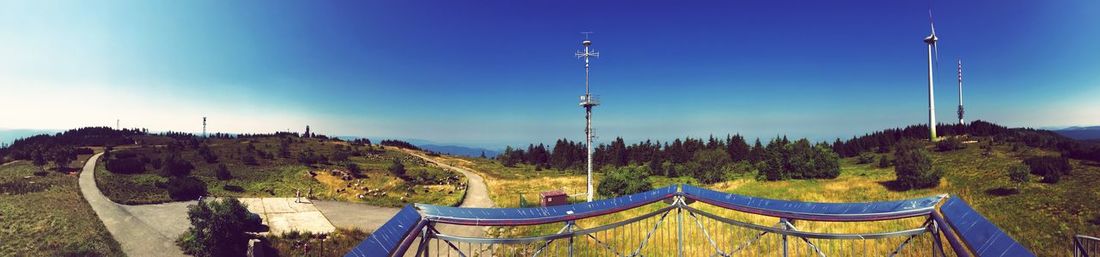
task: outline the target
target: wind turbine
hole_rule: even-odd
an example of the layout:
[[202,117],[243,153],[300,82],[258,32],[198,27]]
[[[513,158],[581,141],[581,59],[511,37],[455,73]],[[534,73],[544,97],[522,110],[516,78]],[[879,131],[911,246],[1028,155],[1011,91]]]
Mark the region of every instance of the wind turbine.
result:
[[933,65],[933,50],[935,50],[936,56],[936,62],[938,65],[938,49],[937,42],[939,39],[936,35],[934,27],[934,23],[931,10],[929,10],[929,20],[931,28],[931,34],[923,40],[928,46],[928,86],[929,108],[929,124],[930,140],[935,141],[937,137],[936,130],[935,108],[934,101]]

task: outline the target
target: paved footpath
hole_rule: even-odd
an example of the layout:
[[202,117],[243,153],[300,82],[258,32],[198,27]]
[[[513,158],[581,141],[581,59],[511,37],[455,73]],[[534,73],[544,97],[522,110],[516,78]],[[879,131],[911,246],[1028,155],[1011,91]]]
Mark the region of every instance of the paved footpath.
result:
[[[191,225],[187,219],[187,206],[194,205],[196,201],[175,202],[144,205],[124,205],[111,202],[98,188],[94,177],[96,162],[101,154],[95,154],[87,161],[80,175],[79,184],[82,193],[112,235],[122,246],[124,252],[130,256],[185,256],[174,243],[175,239]],[[274,233],[292,230],[319,232],[330,232],[336,227],[347,228],[357,228],[367,231],[373,231],[382,225],[398,212],[398,208],[377,207],[359,203],[314,200],[306,203],[293,203],[293,198],[240,198],[242,202],[247,204],[250,211],[261,215]],[[451,166],[413,151],[404,151],[442,167],[458,171],[468,178],[468,189],[460,207],[477,207],[486,208],[494,206],[482,177],[475,173],[462,167]],[[484,237],[484,228],[465,226],[440,225],[440,231],[447,234],[474,237]]]
[[[95,154],[87,161],[79,178],[79,186],[84,197],[111,234],[120,244],[124,252],[129,256],[185,256],[174,243],[175,235],[165,234],[166,229],[157,229],[157,227],[170,227],[178,224],[148,224],[129,210],[111,201],[98,190],[94,176],[96,161],[102,154]],[[186,203],[171,203],[177,208],[182,205],[185,210]],[[186,216],[186,210],[182,215]]]

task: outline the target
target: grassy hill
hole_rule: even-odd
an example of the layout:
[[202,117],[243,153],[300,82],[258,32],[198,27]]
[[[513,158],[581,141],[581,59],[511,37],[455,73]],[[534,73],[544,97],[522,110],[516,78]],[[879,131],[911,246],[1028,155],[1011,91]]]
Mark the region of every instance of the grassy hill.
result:
[[[74,174],[46,171],[28,161],[17,161],[0,165],[0,254],[6,256],[123,256],[120,245],[115,241],[97,217],[91,207],[83,198],[78,187],[78,176]],[[90,155],[82,155],[71,166],[78,166]]]
[[[96,179],[103,193],[114,201],[129,204],[161,203],[173,200],[166,188],[169,181],[163,170],[171,156],[177,156],[193,166],[189,176],[200,180],[211,197],[294,197],[299,190],[303,196],[312,191],[314,198],[368,203],[380,206],[398,206],[412,202],[452,205],[460,202],[464,191],[465,178],[456,172],[444,170],[415,157],[396,150],[376,146],[354,145],[344,141],[290,136],[269,136],[238,138],[211,138],[194,145],[172,146],[180,141],[168,137],[146,136],[137,140],[145,144],[117,147],[112,152],[111,162],[121,158],[137,159],[142,170],[132,173],[110,171],[104,161],[97,164]],[[405,178],[399,178],[388,170],[395,159],[400,160],[409,175]],[[218,179],[218,169],[223,165],[229,172],[229,178]],[[361,171],[351,171],[351,163]]]
[[[841,159],[841,175],[835,179],[769,181],[758,181],[753,174],[746,174],[726,181],[702,186],[726,192],[777,199],[824,202],[849,202],[895,200],[927,196],[945,193],[962,198],[1009,234],[1040,256],[1065,256],[1071,253],[1068,241],[1073,234],[1100,235],[1100,200],[1100,191],[1096,187],[1100,182],[1100,164],[1086,161],[1070,160],[1074,171],[1056,184],[1039,183],[1039,177],[1032,175],[1031,182],[1019,186],[1019,194],[1006,189],[1017,187],[1007,177],[1007,167],[1020,164],[1023,159],[1034,156],[1057,155],[1057,152],[1024,146],[1005,144],[994,145],[988,155],[978,144],[968,144],[965,149],[946,152],[932,152],[934,166],[944,168],[946,173],[939,186],[933,188],[901,191],[892,186],[895,179],[893,167],[879,168],[877,162],[858,164],[858,157]],[[551,170],[536,171],[533,166],[520,164],[515,167],[504,167],[496,161],[470,158],[465,162],[467,166],[484,173],[493,199],[498,206],[517,207],[520,197],[537,204],[538,191],[565,188],[568,193],[584,193],[585,175]],[[554,233],[561,226],[553,223],[552,226],[533,226],[491,230],[493,235],[508,236]],[[696,183],[690,178],[670,178],[655,176],[648,178],[655,188],[675,183]],[[618,220],[642,212],[609,215],[590,222],[589,227],[597,223]],[[891,153],[880,153],[875,156],[883,155],[892,157]],[[598,181],[601,176],[598,172],[594,177]],[[933,149],[933,144],[927,144],[926,148]],[[657,207],[641,208],[650,211]]]

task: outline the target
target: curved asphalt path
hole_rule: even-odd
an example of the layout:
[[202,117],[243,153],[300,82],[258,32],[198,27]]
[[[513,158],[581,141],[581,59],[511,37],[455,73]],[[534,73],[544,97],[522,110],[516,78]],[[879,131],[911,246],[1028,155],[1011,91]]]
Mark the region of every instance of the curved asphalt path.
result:
[[[80,190],[97,215],[128,256],[185,256],[174,243],[175,239],[189,227],[186,214],[188,206],[197,202],[191,201],[144,205],[122,205],[110,201],[98,188],[94,177],[96,162],[102,153],[91,156],[85,164],[79,178]],[[397,213],[400,209],[373,206],[359,203],[332,201],[313,201],[314,206],[336,227],[357,228],[369,231],[375,230]],[[402,151],[442,167],[458,171],[468,178],[468,189],[460,207],[489,208],[496,206],[488,196],[488,190],[483,178],[478,174],[463,167],[451,166],[414,151],[401,149]],[[466,226],[441,225],[437,228],[445,234],[473,237],[484,237],[485,228]]]
[[[171,233],[170,228],[177,227],[182,224],[149,224],[133,213],[127,208],[111,201],[100,191],[96,185],[94,174],[96,160],[100,157],[101,153],[92,156],[85,164],[79,178],[79,186],[83,196],[89,203],[96,214],[103,222],[110,233],[120,244],[123,251],[129,256],[185,256],[174,243],[174,239],[179,233],[173,235],[164,233]],[[191,203],[171,203],[171,207],[183,207],[184,220],[186,220],[186,205]]]
[[[314,205],[326,216],[335,227],[357,228],[369,231],[375,230],[399,212],[399,208],[391,208],[371,206],[366,204],[334,201],[314,201]],[[415,151],[397,148],[402,151],[444,168],[458,171],[468,178],[468,186],[466,194],[460,207],[489,208],[496,206],[489,197],[488,190],[483,178],[476,173],[465,168],[449,165]],[[441,232],[448,234],[473,237],[483,237],[485,232],[483,228],[467,226],[441,225],[437,227]]]

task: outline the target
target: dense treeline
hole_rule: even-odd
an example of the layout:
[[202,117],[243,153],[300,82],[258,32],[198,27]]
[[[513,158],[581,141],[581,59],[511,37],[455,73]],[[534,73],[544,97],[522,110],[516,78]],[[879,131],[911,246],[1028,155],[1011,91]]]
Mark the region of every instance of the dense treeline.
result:
[[[1100,162],[1100,147],[1079,142],[1050,131],[1027,128],[1009,128],[985,121],[977,120],[967,124],[937,124],[937,133],[941,136],[946,136],[953,140],[952,136],[966,135],[972,137],[985,137],[995,143],[1017,143],[1033,147],[1049,149],[1061,152],[1065,157]],[[906,139],[925,140],[928,136],[928,125],[914,125],[903,128],[888,129],[871,133],[844,141],[838,139],[831,145],[834,151],[842,157],[853,157],[865,152],[873,151],[881,153],[887,152],[899,142]],[[959,146],[953,141],[948,141],[936,147],[942,151]]]
[[44,165],[52,161],[60,168],[64,168],[80,154],[90,154],[92,150],[80,147],[85,146],[103,146],[127,144],[132,144],[136,136],[145,135],[144,130],[132,129],[115,130],[107,127],[88,127],[69,130],[51,135],[43,134],[15,140],[11,145],[5,148],[0,148],[0,163],[6,158],[14,160],[30,160],[36,165]]
[[382,140],[379,145],[387,146],[403,148],[417,150],[421,150],[420,148],[410,143],[404,141],[398,140]]
[[[870,133],[844,141],[839,138],[831,145],[834,151],[842,157],[853,157],[865,152],[873,151],[882,153],[888,152],[890,148],[905,139],[926,140],[929,134],[927,125],[914,125],[903,128],[887,129]],[[940,124],[936,126],[938,136],[949,136],[966,135],[978,137],[993,137],[1002,141],[1011,136],[1013,129],[979,120],[966,124]]]
[[[648,174],[666,176],[691,176],[704,183],[720,182],[730,176],[760,170],[765,179],[775,180],[797,178],[835,178],[839,173],[839,158],[827,144],[812,145],[808,140],[802,139],[792,143],[786,137],[772,139],[766,147],[757,140],[753,146],[748,145],[742,135],[733,135],[722,138],[710,137],[706,139],[687,138],[674,140],[670,143],[647,141],[627,145],[622,138],[617,138],[609,144],[600,144],[594,151],[592,164],[600,169],[615,169],[627,166],[641,166]],[[550,151],[543,145],[529,145],[526,150],[509,147],[496,158],[508,167],[519,163],[534,165],[536,169],[581,170],[585,167],[586,157],[584,144],[561,138]]]
[[[594,149],[593,164],[599,170],[620,168],[626,166],[644,166],[650,175],[673,176],[691,176],[702,182],[721,181],[725,176],[756,171],[761,179],[773,180],[811,178],[834,178],[839,175],[838,159],[844,157],[854,157],[866,152],[886,153],[895,149],[900,142],[908,140],[927,140],[928,133],[926,125],[916,125],[903,128],[888,129],[845,140],[837,139],[833,144],[823,143],[813,144],[804,138],[793,142],[784,137],[778,137],[763,145],[758,138],[751,146],[741,135],[721,137],[675,139],[671,142],[647,141],[627,145],[622,138],[617,138],[609,144],[601,144]],[[1061,151],[1065,157],[1088,160],[1100,161],[1100,147],[1083,144],[1049,131],[1026,128],[1010,128],[979,120],[966,124],[939,124],[936,131],[946,140],[935,147],[940,151],[948,151],[964,147],[957,136],[981,137],[994,143],[1012,143]],[[552,148],[542,144],[529,144],[526,149],[508,147],[496,159],[507,167],[522,163],[535,166],[536,170],[547,169],[582,171],[585,167],[586,155],[584,143],[559,138]],[[910,186],[921,187],[932,182],[920,181]],[[928,171],[920,167],[921,178],[933,178],[922,174],[936,171]],[[891,164],[883,158],[879,162],[881,167],[887,167]],[[864,163],[872,162],[872,157]]]

